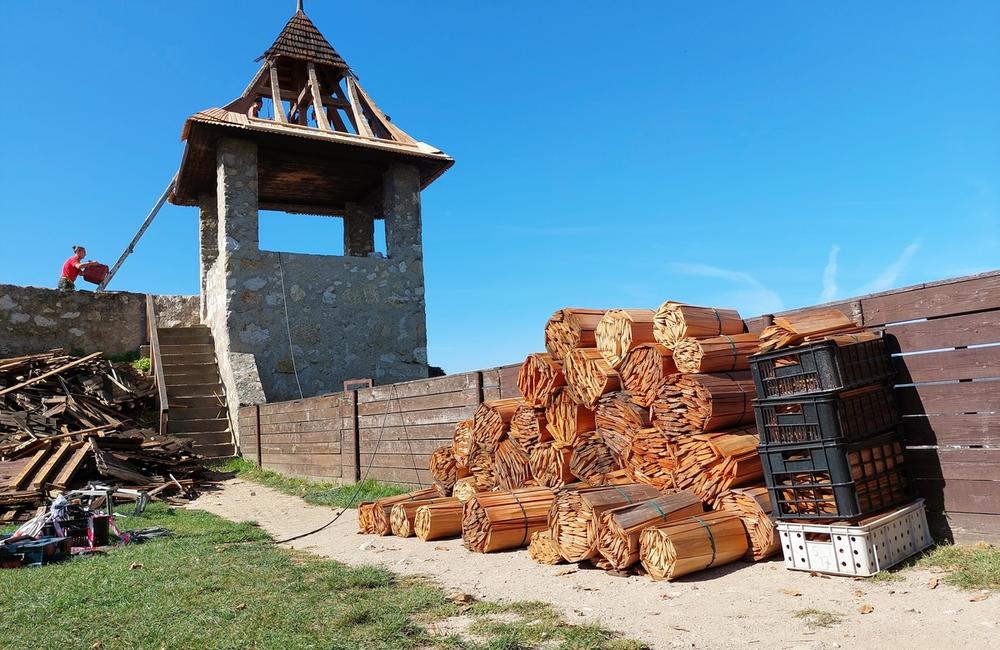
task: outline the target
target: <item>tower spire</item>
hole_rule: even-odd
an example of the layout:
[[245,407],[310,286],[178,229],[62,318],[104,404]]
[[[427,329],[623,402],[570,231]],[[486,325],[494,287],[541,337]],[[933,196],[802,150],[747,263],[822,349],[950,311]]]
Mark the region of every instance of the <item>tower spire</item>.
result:
[[297,0],[297,12],[300,13],[304,13],[304,0]]

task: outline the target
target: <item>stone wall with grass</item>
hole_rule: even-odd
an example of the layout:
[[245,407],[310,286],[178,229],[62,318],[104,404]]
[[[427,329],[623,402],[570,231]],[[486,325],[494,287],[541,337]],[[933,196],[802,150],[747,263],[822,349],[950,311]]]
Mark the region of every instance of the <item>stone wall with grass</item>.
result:
[[[89,291],[63,292],[52,289],[4,284],[0,284],[0,357],[8,357],[60,348],[77,353],[103,352],[108,356],[121,356],[137,352],[142,344],[147,343],[147,326],[144,294],[125,292],[96,293]],[[200,323],[198,296],[156,296],[155,301],[159,326],[189,326]]]

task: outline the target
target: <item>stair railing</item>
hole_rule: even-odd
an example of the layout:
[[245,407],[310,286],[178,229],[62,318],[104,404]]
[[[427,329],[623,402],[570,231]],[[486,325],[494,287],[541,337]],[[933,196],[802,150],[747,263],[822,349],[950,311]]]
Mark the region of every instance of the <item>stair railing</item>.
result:
[[148,335],[150,350],[151,372],[158,391],[159,413],[159,429],[161,435],[167,435],[169,407],[165,379],[162,364],[160,345],[158,335],[156,314],[153,296],[147,293],[146,298],[146,311]]

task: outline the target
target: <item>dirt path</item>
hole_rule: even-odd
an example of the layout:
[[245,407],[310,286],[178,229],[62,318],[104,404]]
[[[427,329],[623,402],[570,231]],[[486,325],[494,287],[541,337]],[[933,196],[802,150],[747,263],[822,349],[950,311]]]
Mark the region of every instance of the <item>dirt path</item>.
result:
[[[754,564],[739,563],[701,573],[675,583],[656,583],[645,577],[614,578],[598,570],[581,569],[563,576],[576,565],[544,566],[533,563],[525,551],[483,555],[467,553],[459,540],[425,543],[415,538],[361,536],[356,533],[356,513],[351,509],[332,527],[289,545],[350,564],[379,564],[401,574],[426,575],[448,590],[460,590],[487,600],[545,600],[562,610],[571,622],[595,622],[659,648],[694,647],[739,648],[996,648],[1000,624],[1000,593],[978,602],[969,601],[974,595],[942,584],[933,590],[926,585],[934,573],[914,569],[903,572],[897,581],[881,583],[847,578],[822,578],[784,569],[780,560]],[[256,484],[233,479],[219,491],[203,495],[191,505],[236,521],[254,520],[278,539],[305,532],[328,522],[334,511]],[[793,613],[809,608],[839,614],[843,621],[828,628],[813,628]],[[858,608],[865,603],[875,607],[872,613],[861,615]]]

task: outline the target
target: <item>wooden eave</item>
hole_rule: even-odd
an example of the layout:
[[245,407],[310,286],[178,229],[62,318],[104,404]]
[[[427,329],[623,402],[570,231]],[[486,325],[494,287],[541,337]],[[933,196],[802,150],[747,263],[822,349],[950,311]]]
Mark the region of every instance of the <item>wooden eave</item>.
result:
[[186,144],[175,189],[169,198],[170,202],[179,205],[198,205],[200,197],[214,195],[216,183],[216,145],[220,138],[239,138],[258,144],[258,189],[260,206],[295,212],[328,213],[342,209],[346,202],[370,203],[379,201],[382,173],[393,163],[413,164],[419,170],[422,190],[454,164],[454,160],[446,154],[425,143],[400,142],[261,119],[221,109],[209,109],[188,118],[181,135]]

